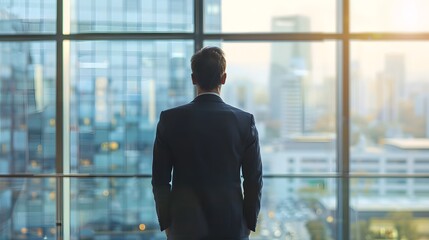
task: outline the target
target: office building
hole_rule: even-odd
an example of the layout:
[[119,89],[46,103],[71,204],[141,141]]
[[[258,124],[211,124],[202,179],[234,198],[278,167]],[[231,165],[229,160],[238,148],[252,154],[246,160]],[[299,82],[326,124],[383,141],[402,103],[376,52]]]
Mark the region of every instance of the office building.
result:
[[[298,42],[293,44],[281,43],[272,43],[271,54],[270,79],[270,109],[272,118],[279,121],[281,130],[283,136],[287,136],[293,134],[301,134],[305,132],[305,124],[306,118],[305,114],[306,100],[306,80],[311,69],[311,64],[310,57],[311,53],[308,44]],[[304,32],[309,31],[310,27],[309,19],[303,16],[290,16],[285,17],[277,17],[272,19],[272,28],[273,32]]]

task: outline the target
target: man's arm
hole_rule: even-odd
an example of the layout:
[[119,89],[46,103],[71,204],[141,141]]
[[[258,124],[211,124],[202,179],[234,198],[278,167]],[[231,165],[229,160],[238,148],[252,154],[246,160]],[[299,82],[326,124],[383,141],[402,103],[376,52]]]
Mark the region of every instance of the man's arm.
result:
[[170,217],[170,195],[171,187],[170,183],[171,179],[172,164],[170,150],[163,138],[164,131],[164,127],[163,114],[161,113],[159,122],[157,128],[156,136],[154,144],[153,156],[152,175],[152,180],[153,192],[155,200],[156,206],[156,210],[158,217],[160,227],[161,231],[167,229],[170,225],[171,220]]
[[251,120],[250,131],[249,136],[247,140],[247,144],[242,164],[242,169],[244,181],[243,180],[244,196],[244,215],[246,219],[248,228],[253,231],[255,231],[257,219],[260,209],[261,196],[262,182],[262,167],[259,144],[258,133],[256,128],[254,118],[252,114]]

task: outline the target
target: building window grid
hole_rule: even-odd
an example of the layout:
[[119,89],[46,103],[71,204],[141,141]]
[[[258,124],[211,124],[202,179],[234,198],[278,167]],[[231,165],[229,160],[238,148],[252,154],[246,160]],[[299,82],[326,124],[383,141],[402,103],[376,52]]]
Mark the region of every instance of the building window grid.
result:
[[[58,229],[57,234],[58,239],[68,238],[67,234],[70,230],[66,231],[62,230],[71,226],[62,225],[65,216],[64,211],[63,197],[65,185],[62,180],[67,179],[80,178],[79,174],[68,175],[70,172],[64,162],[62,156],[68,155],[66,145],[70,139],[63,138],[65,129],[64,118],[68,116],[69,112],[63,112],[64,88],[64,79],[63,46],[65,41],[72,40],[111,40],[116,39],[127,40],[137,40],[158,39],[177,40],[192,39],[196,50],[200,48],[205,40],[236,41],[306,41],[337,40],[339,47],[337,63],[338,73],[338,98],[337,115],[339,126],[337,130],[337,141],[341,144],[337,145],[337,174],[298,174],[268,175],[264,177],[274,178],[297,178],[301,177],[338,178],[338,182],[337,201],[338,199],[337,217],[343,218],[337,221],[343,226],[338,226],[336,239],[349,239],[349,220],[348,216],[349,202],[349,180],[355,177],[370,178],[413,178],[416,183],[426,182],[428,175],[424,173],[418,174],[396,174],[384,175],[376,174],[368,175],[350,174],[349,168],[350,160],[350,154],[348,150],[349,93],[348,86],[350,80],[349,75],[350,41],[357,40],[376,41],[429,40],[429,33],[349,33],[349,12],[350,0],[337,0],[338,13],[337,20],[339,26],[337,33],[242,33],[237,34],[209,33],[204,33],[203,19],[204,9],[202,1],[194,0],[194,32],[189,34],[181,32],[167,33],[123,33],[63,34],[63,0],[57,0],[57,30],[55,34],[0,35],[0,41],[44,41],[55,40],[57,47],[57,82],[56,91],[57,95],[56,108],[62,110],[56,112],[57,143],[56,174],[43,174],[47,176],[32,175],[31,177],[41,178],[48,177],[56,177],[57,181],[56,189],[57,197],[57,225]],[[146,174],[129,175],[125,174],[121,175],[102,174],[89,177],[137,177],[148,178],[151,176]],[[1,177],[28,177],[28,174],[2,174]],[[41,10],[43,13],[43,5]]]

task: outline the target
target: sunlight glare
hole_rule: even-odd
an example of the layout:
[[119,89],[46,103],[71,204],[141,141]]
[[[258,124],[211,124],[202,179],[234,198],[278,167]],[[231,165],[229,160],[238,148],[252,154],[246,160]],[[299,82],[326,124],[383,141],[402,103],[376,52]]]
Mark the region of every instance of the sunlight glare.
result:
[[418,21],[419,19],[419,12],[416,5],[411,1],[401,1],[397,6],[397,10],[395,16],[397,16],[394,21],[395,25],[399,27],[402,31],[407,32],[414,32],[418,30],[420,22]]

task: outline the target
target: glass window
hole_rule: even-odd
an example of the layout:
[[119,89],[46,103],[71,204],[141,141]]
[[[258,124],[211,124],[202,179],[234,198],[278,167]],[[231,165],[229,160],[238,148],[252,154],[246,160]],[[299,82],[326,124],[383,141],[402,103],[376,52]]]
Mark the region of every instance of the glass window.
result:
[[[350,239],[419,239],[419,236],[424,236],[429,225],[427,210],[429,208],[428,193],[429,188],[427,185],[423,188],[407,185],[406,182],[413,179],[398,178],[396,179],[382,178],[379,180],[371,178],[365,179],[351,179],[350,191],[352,196],[350,200]],[[372,188],[376,181],[380,181],[383,183]]]
[[284,178],[280,179],[264,179],[263,196],[261,206],[261,211],[258,218],[257,231],[251,233],[251,239],[315,239],[319,238],[324,239],[333,239],[336,231],[336,219],[337,207],[335,194],[336,188],[336,180],[332,178]]
[[1,174],[24,173],[40,173],[55,172],[55,97],[56,77],[55,44],[51,42],[0,42],[0,49],[0,170]]
[[427,32],[429,29],[429,18],[426,13],[426,10],[429,9],[429,2],[425,0],[379,0],[375,1],[369,0],[350,0],[350,26],[352,32]]
[[159,229],[151,187],[150,179],[134,178],[79,178],[71,180],[71,212],[70,216],[71,230],[71,235],[78,239],[165,239],[165,233],[159,231]]
[[175,0],[173,1],[163,0],[152,1],[140,0],[71,0],[70,16],[71,32],[76,33],[101,32],[191,32],[194,28],[193,18],[188,16],[193,16],[193,0]]
[[[192,41],[179,40],[175,41],[163,41],[82,41],[72,42],[71,47],[71,94],[70,109],[71,137],[70,148],[79,151],[71,156],[72,172],[103,173],[150,173],[152,161],[152,147],[156,126],[160,112],[165,109],[190,102],[193,96],[193,87],[190,77],[190,58],[193,52],[193,45]],[[82,51],[85,57],[80,59]],[[118,63],[115,59],[122,59]]]
[[2,0],[0,3],[0,34],[28,34],[55,33],[56,29],[56,0]]
[[[345,0],[272,0],[268,1],[244,0],[225,1],[217,0],[64,0],[63,20],[57,19],[57,0],[0,0],[0,239],[165,239],[165,234],[159,231],[150,182],[153,142],[160,111],[190,102],[195,94],[190,77],[190,59],[198,44],[221,46],[226,52],[228,78],[221,95],[225,102],[254,114],[259,132],[264,172],[263,198],[257,228],[252,238],[261,240],[284,239],[427,239],[429,226],[429,74],[425,57],[429,55],[429,22],[425,14],[429,4],[426,0],[350,0],[350,34],[342,34],[337,27],[347,23],[341,15]],[[336,111],[342,104],[335,97],[347,89],[337,89],[337,80],[349,83],[348,109],[339,118]],[[342,160],[336,158],[343,151],[336,146],[337,133],[343,136],[342,130],[350,133],[349,156]],[[63,170],[76,175],[56,175],[57,154],[64,151],[70,158]],[[58,126],[56,109],[64,102],[56,100],[58,92],[69,107],[64,109],[65,126]],[[56,144],[56,128],[65,130],[68,139]],[[342,162],[349,164],[352,177],[338,170]],[[57,89],[57,71],[67,75],[58,77],[66,83],[65,89]],[[66,36],[56,30],[57,23],[64,22],[64,29]],[[64,193],[65,201],[56,201],[57,191]],[[65,65],[57,69],[57,56],[64,60]],[[196,16],[194,3],[204,4]],[[392,40],[388,36],[398,36],[412,40]],[[64,225],[56,227],[57,218],[64,218]],[[64,43],[64,52],[56,52],[59,43]],[[260,40],[243,39],[255,33]],[[342,117],[350,123],[338,128]],[[203,33],[195,32],[194,26],[203,26]],[[278,40],[271,42],[272,33],[277,33]],[[370,41],[379,35],[387,40]],[[31,174],[31,178],[21,178],[18,174]],[[351,73],[342,79],[342,71]],[[223,33],[228,35],[228,40],[222,40]],[[361,41],[366,31],[368,40]],[[57,217],[56,208],[62,211]]]
[[206,32],[211,32],[216,33],[220,32],[231,33],[256,32],[288,32],[292,33],[313,32],[336,32],[336,0],[303,0],[299,1],[287,0],[274,0],[270,1],[244,0],[225,1],[217,0],[206,0],[204,3],[204,28]]
[[[165,235],[159,228],[151,188],[150,179],[136,178],[110,178],[87,178],[71,179],[71,235],[79,239],[110,239],[114,238],[129,239],[164,239]],[[255,239],[314,239],[323,236],[327,239],[332,239],[336,230],[336,200],[335,196],[336,186],[336,179],[330,178],[308,178],[304,179],[292,178],[268,179],[264,180],[263,199],[256,232],[250,236]]]
[[227,81],[222,90],[222,96],[227,103],[250,112],[254,114],[259,134],[263,164],[265,173],[280,173],[293,172],[297,173],[310,172],[335,172],[336,167],[335,158],[335,131],[336,127],[335,112],[336,67],[335,62],[336,42],[283,42],[237,43],[208,41],[205,45],[220,45],[225,52],[227,63]]
[[[350,68],[351,76],[350,92],[351,128],[351,155],[352,159],[372,158],[377,164],[379,173],[417,173],[417,171],[429,173],[429,165],[421,159],[429,158],[429,90],[428,73],[425,57],[429,52],[429,44],[425,42],[362,42],[356,41],[351,43],[351,64]],[[361,171],[365,169],[354,168],[352,163],[352,171]],[[367,163],[365,167],[370,167]]]
[[56,214],[55,202],[56,196],[56,182],[54,178],[0,178],[0,239],[56,239],[56,222],[55,218]]

